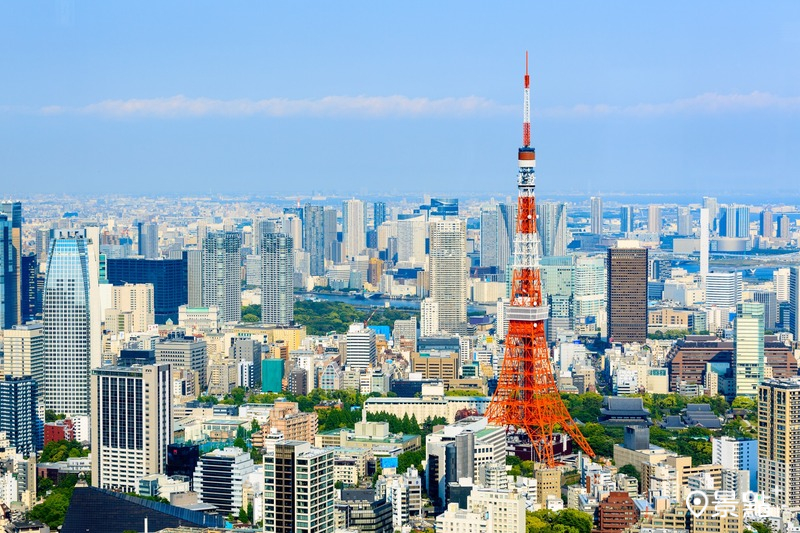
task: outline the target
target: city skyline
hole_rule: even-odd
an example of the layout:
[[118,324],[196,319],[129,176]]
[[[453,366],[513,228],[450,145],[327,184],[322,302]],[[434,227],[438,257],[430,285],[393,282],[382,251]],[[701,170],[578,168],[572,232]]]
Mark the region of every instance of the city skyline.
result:
[[[66,1],[52,6],[4,6],[1,21],[8,77],[17,81],[0,89],[0,114],[6,123],[3,179],[8,194],[18,196],[38,192],[157,194],[200,193],[210,194],[397,193],[445,194],[449,191],[513,194],[509,146],[519,145],[518,74],[525,50],[531,50],[533,139],[539,151],[540,175],[552,195],[605,195],[616,192],[740,195],[751,192],[753,177],[772,182],[775,197],[790,190],[795,170],[790,151],[799,139],[793,124],[800,105],[800,77],[786,68],[800,46],[793,24],[800,8],[786,1],[755,10],[736,5],[604,6],[539,6],[529,19],[522,3],[455,11],[450,4],[425,6],[424,16],[413,6],[321,6],[301,15],[284,6],[198,7],[186,4],[93,6],[91,10]],[[406,154],[386,166],[386,153]],[[741,165],[743,151],[752,164]]]

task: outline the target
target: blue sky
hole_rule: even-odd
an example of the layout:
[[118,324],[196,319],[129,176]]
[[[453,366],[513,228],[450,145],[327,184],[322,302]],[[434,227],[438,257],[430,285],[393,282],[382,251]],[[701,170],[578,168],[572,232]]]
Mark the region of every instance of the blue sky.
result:
[[533,122],[540,195],[686,191],[699,195],[740,195],[767,188],[797,197],[800,96],[800,8],[799,2],[594,2],[123,2],[93,3],[64,1],[0,2],[0,182],[5,195],[45,192],[168,194],[225,193],[409,193],[506,195],[515,192],[515,150],[521,140],[521,85],[525,49],[531,53]]

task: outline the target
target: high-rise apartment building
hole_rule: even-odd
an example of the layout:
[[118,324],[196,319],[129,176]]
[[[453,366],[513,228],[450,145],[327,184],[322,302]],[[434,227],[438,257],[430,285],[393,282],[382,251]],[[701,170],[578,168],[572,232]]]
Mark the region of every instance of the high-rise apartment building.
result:
[[767,330],[774,331],[776,327],[778,315],[778,304],[775,290],[757,290],[752,293],[753,301],[763,304],[764,308],[764,329]]
[[159,257],[158,236],[158,224],[154,223],[144,223],[140,222],[137,224],[138,234],[138,255],[142,256],[147,259],[155,259]]
[[310,268],[309,272],[311,276],[323,276],[325,273],[325,242],[324,207],[307,204],[304,208],[304,219],[303,223],[304,235],[304,249],[309,255]]
[[647,287],[648,255],[647,248],[629,247],[621,241],[617,248],[609,248],[608,253],[608,303],[607,307],[608,325],[608,338],[616,342],[645,342],[647,335]]
[[754,439],[738,439],[725,436],[712,438],[712,464],[721,465],[725,469],[735,470],[739,471],[743,470],[747,470],[749,474],[749,484],[746,490],[757,491],[758,457],[758,440]]
[[567,219],[566,204],[562,203],[548,202],[543,202],[536,205],[537,217],[537,233],[539,234],[543,257],[556,256],[565,256],[567,253],[567,248],[569,241],[567,226]]
[[294,264],[293,243],[292,238],[280,233],[267,233],[263,238],[261,245],[261,295],[262,323],[283,326],[291,325],[293,321],[294,298],[293,294],[294,286],[293,282]]
[[264,531],[271,533],[332,533],[334,529],[334,483],[333,450],[329,448],[322,449],[312,447],[308,442],[284,440],[276,442],[274,452],[268,452],[264,458]]
[[687,236],[692,234],[692,222],[691,211],[689,207],[682,206],[677,209],[677,235],[682,236]]
[[409,262],[420,265],[424,264],[426,256],[426,251],[425,247],[426,241],[427,225],[424,215],[418,215],[401,218],[397,221],[397,262]]
[[735,271],[730,272],[710,272],[706,277],[706,304],[721,307],[734,307],[742,300],[742,277],[741,272]]
[[203,298],[202,293],[202,249],[191,249],[182,251],[182,257],[185,265],[186,277],[186,297],[188,306],[194,308],[202,307]]
[[773,217],[772,212],[764,208],[759,215],[759,235],[766,238],[771,238],[775,236],[773,221]]
[[238,515],[240,509],[248,507],[244,497],[244,478],[255,470],[254,463],[249,454],[236,447],[228,447],[223,449],[218,449],[201,456],[194,471],[193,486],[199,500],[204,503],[214,505],[219,513],[223,515],[233,514]]
[[648,224],[647,228],[648,232],[653,234],[660,235],[662,228],[662,219],[661,206],[657,205],[650,205],[648,208]]
[[602,234],[603,230],[603,210],[602,199],[599,197],[591,197],[590,202],[590,232],[593,234]]
[[542,258],[540,267],[542,287],[542,296],[549,306],[550,312],[549,320],[545,324],[548,340],[555,341],[560,330],[572,329],[573,325],[572,321],[574,308],[573,301],[573,293],[574,271],[573,258],[569,256],[551,256]]
[[468,266],[466,252],[466,223],[461,218],[430,222],[430,298],[438,303],[439,331],[458,334],[463,328],[467,319],[466,307]]
[[790,269],[786,267],[773,270],[773,283],[778,303],[789,301],[789,293]]
[[167,460],[167,448],[173,438],[172,411],[172,383],[170,365],[166,364],[124,367],[106,366],[92,370],[92,484],[97,487],[124,492],[137,492],[139,480],[146,475],[164,473]]
[[713,222],[719,218],[719,206],[717,198],[711,197],[703,197],[702,207],[709,210],[709,220]]
[[342,210],[343,216],[342,231],[343,233],[342,240],[344,247],[344,254],[348,257],[355,257],[361,254],[366,247],[366,228],[365,205],[362,200],[352,199],[343,202]]
[[106,260],[108,282],[116,286],[123,286],[127,284],[153,284],[153,308],[155,323],[164,324],[169,320],[178,323],[178,310],[180,306],[188,303],[187,286],[187,261],[183,259],[149,259],[121,258]]
[[782,239],[791,239],[791,222],[788,215],[782,213],[777,219],[777,238]]
[[134,284],[131,283],[120,286],[116,286],[112,287],[112,300],[111,305],[112,309],[125,313],[130,315],[130,327],[132,332],[143,332],[147,331],[150,325],[155,324],[154,303],[154,288],[152,284]]
[[16,451],[26,457],[32,455],[43,446],[43,419],[37,415],[38,395],[37,382],[29,376],[25,377],[16,377],[6,376],[5,380],[0,381],[0,431],[5,433],[10,445],[14,447]]
[[620,232],[623,234],[633,232],[634,228],[634,211],[632,206],[622,206],[620,209]]
[[[22,255],[22,202],[8,201],[1,201],[0,206],[0,245],[2,249],[0,253],[0,265],[3,269],[3,274],[0,274],[0,282],[2,286],[2,299],[0,299],[2,318],[0,326],[7,329],[13,325],[22,323],[22,277],[21,273]],[[4,215],[6,224],[2,223]],[[4,225],[7,229],[3,230]]]
[[202,255],[202,294],[204,307],[219,306],[221,322],[239,322],[241,317],[241,236],[238,232],[211,232],[203,242]]
[[99,274],[96,227],[84,230],[66,229],[55,230],[48,259],[43,299],[43,327],[45,338],[45,403],[47,408],[59,413],[76,416],[88,416],[90,412],[90,370],[101,365],[101,325],[98,278]]
[[365,326],[361,323],[353,323],[349,328],[346,339],[346,365],[348,369],[356,369],[364,371],[368,368],[375,366],[376,360],[376,336],[374,330]]
[[800,378],[768,379],[758,386],[758,492],[766,497],[771,504],[777,507],[795,511],[800,509],[800,443],[797,438],[797,427],[800,427]]
[[764,378],[764,305],[756,302],[745,302],[737,305],[737,312],[734,327],[734,353],[733,364],[736,392],[736,396],[746,396],[755,397],[758,386]]

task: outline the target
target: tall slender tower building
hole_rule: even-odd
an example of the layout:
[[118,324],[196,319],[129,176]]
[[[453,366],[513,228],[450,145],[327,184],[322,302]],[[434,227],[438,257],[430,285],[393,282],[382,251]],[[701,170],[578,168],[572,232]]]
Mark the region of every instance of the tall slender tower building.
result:
[[624,234],[627,233],[633,232],[634,228],[634,214],[632,206],[624,206],[620,208],[620,232]]
[[591,197],[590,202],[590,230],[592,234],[602,234],[603,230],[603,210],[602,199],[599,197]]
[[362,251],[366,248],[366,228],[365,205],[362,200],[352,199],[343,202],[343,241],[346,256],[353,257],[360,255]]
[[662,225],[661,210],[661,206],[657,205],[650,205],[648,208],[648,232],[653,233],[657,235],[661,234]]
[[76,416],[90,416],[90,369],[101,366],[101,328],[99,296],[97,234],[96,228],[80,229],[55,229],[48,258],[43,299],[43,326],[45,338],[45,406],[55,412]]
[[309,273],[312,276],[323,276],[325,273],[325,237],[324,210],[323,206],[307,205],[304,208],[303,230],[304,232],[304,249],[309,255],[310,268]]
[[768,502],[775,506],[793,510],[800,510],[800,445],[797,438],[797,428],[800,423],[800,378],[768,379],[758,386],[758,492],[766,497]]
[[737,305],[737,312],[734,327],[734,353],[733,362],[736,392],[736,396],[744,396],[755,397],[759,384],[763,381],[765,369],[764,338],[765,309],[763,303],[753,302],[745,302]]
[[138,230],[138,254],[147,259],[154,259],[159,257],[158,238],[158,225],[155,223],[143,223],[139,222],[137,226]]
[[215,305],[219,307],[220,317],[220,322],[238,322],[241,318],[241,237],[239,232],[210,232],[203,242],[202,257],[202,285],[203,307]]
[[537,231],[541,237],[542,255],[546,257],[553,256],[564,256],[567,254],[568,238],[566,204],[562,203],[544,202],[537,205]]
[[467,320],[467,287],[468,267],[466,251],[466,221],[457,218],[430,222],[430,298],[438,304],[439,331],[454,334],[463,330]]
[[[3,327],[8,328],[14,325],[22,323],[22,274],[21,270],[22,258],[22,202],[5,201],[0,203],[0,214],[6,215],[9,226],[9,241],[5,253],[9,254],[3,266],[5,273],[3,281],[5,286],[5,307]],[[2,236],[0,236],[0,243],[2,243]]]
[[537,460],[552,468],[555,464],[553,445],[554,432],[557,428],[566,433],[590,456],[595,455],[564,405],[555,382],[545,334],[545,324],[549,311],[543,300],[539,262],[539,237],[536,226],[535,177],[535,150],[530,143],[530,82],[526,55],[526,65],[524,98],[523,144],[518,153],[518,203],[510,302],[506,310],[509,321],[505,342],[505,353],[496,391],[486,413],[490,423],[519,428],[527,433]]
[[262,322],[266,324],[274,324],[280,326],[289,326],[293,321],[293,283],[294,259],[292,238],[284,234],[276,233],[267,233],[263,238],[261,245],[261,290]]

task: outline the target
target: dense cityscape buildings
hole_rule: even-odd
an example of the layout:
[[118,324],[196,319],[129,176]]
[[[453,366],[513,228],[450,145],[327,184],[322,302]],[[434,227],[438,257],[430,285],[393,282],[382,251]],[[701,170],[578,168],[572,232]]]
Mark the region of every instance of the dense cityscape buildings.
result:
[[[648,197],[591,185],[582,193],[568,192],[554,176],[534,177],[535,153],[531,141],[530,77],[526,68],[523,132],[514,202],[510,166],[485,179],[503,194],[455,189],[438,194],[416,194],[379,174],[361,194],[321,192],[299,183],[291,196],[254,187],[251,195],[195,189],[186,197],[40,194],[0,200],[0,525],[7,531],[211,533],[224,530],[314,533],[468,532],[488,533],[800,533],[800,210],[791,197],[767,202],[719,190],[714,197],[691,191]],[[571,113],[652,114],[654,107],[599,108]],[[382,114],[373,100],[370,113]]]

